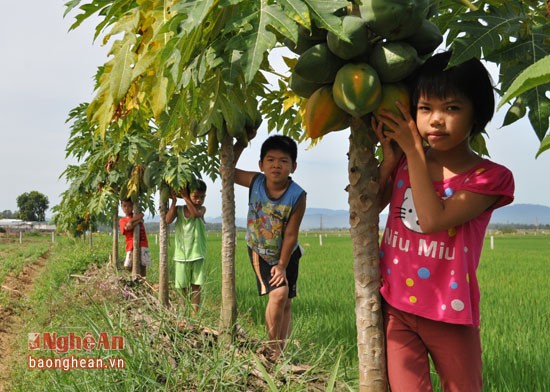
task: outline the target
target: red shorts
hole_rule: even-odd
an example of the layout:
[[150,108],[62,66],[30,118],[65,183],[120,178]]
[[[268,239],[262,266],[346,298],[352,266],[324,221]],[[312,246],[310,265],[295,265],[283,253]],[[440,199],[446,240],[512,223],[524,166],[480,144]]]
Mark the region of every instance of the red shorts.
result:
[[[269,284],[271,277],[271,270],[273,266],[264,261],[260,256],[249,247],[248,251],[252,266],[256,276],[258,291],[259,295],[263,295],[267,294],[275,288],[285,286],[286,283],[274,287]],[[299,245],[291,256],[288,264],[286,268],[286,276],[289,288],[288,298],[292,298],[296,296],[297,292],[296,286],[298,275],[299,260],[302,254]]]
[[442,389],[447,392],[478,392],[482,390],[482,357],[480,331],[478,327],[447,323],[432,320],[421,317],[399,310],[384,302],[384,323],[386,342],[388,377],[392,392],[409,391],[421,392],[426,391],[432,391],[429,357],[431,357],[441,381]]

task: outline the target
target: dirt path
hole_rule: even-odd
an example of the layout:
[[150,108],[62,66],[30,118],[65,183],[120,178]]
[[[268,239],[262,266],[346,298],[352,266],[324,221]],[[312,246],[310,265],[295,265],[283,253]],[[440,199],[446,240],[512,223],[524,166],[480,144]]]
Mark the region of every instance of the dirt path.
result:
[[28,305],[26,300],[32,291],[35,280],[42,272],[45,268],[49,257],[48,251],[32,264],[27,266],[16,276],[8,275],[1,286],[0,290],[6,294],[8,299],[6,305],[0,305],[0,392],[8,392],[7,383],[10,377],[10,372],[15,364],[25,360],[23,353],[17,351],[17,345],[24,339],[23,332],[24,326],[29,313]]

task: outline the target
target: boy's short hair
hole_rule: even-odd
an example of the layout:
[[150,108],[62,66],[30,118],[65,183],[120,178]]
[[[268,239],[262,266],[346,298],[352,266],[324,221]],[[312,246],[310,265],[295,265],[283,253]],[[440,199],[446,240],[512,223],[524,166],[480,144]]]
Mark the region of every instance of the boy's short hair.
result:
[[460,64],[447,68],[451,55],[450,50],[434,55],[425,62],[416,75],[415,87],[411,98],[412,112],[415,118],[419,98],[423,95],[436,97],[442,100],[453,94],[462,96],[470,100],[473,106],[474,120],[474,125],[470,135],[473,136],[484,131],[486,125],[493,118],[495,103],[493,82],[486,68],[477,58],[472,58]]
[[131,203],[132,204],[133,204],[133,200],[130,198],[123,198],[125,199],[121,199],[121,206],[122,204],[122,203],[127,202]]
[[206,183],[202,180],[201,179],[197,179],[193,181],[190,181],[187,187],[189,192],[190,193],[197,191],[196,192],[206,193],[207,187]]
[[295,141],[291,138],[287,136],[281,135],[275,135],[266,139],[262,145],[260,155],[260,160],[263,160],[266,155],[268,151],[275,150],[281,151],[290,155],[293,164],[295,163],[297,158],[297,145]]

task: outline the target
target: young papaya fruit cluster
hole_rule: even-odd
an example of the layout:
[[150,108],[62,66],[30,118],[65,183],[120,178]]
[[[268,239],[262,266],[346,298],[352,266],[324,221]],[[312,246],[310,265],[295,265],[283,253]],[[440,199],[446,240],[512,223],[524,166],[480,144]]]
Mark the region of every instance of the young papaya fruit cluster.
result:
[[242,145],[247,145],[249,141],[249,134],[251,129],[258,129],[262,122],[261,113],[256,109],[253,116],[237,111],[235,112],[231,122],[226,120],[223,123],[221,127],[212,126],[206,133],[197,136],[207,136],[208,146],[208,156],[215,157],[219,152],[220,146],[226,134],[235,139]]
[[362,0],[362,4],[355,8],[350,6],[337,12],[341,20],[344,39],[331,31],[320,29],[313,25],[310,31],[300,26],[297,42],[287,42],[289,49],[300,55],[289,78],[289,87],[299,96],[307,100],[302,120],[308,137],[315,139],[328,133],[349,127],[352,117],[360,117],[386,109],[399,113],[393,104],[397,100],[408,106],[409,92],[402,82],[422,64],[442,42],[443,37],[438,28],[429,18],[437,13],[437,0]]

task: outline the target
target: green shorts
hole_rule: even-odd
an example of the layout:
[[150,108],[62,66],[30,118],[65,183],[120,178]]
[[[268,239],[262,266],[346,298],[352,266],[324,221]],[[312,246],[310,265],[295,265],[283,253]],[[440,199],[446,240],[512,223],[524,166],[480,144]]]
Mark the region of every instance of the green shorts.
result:
[[205,280],[204,263],[204,259],[198,259],[198,260],[186,262],[175,261],[175,289],[186,289],[193,285],[203,285]]

